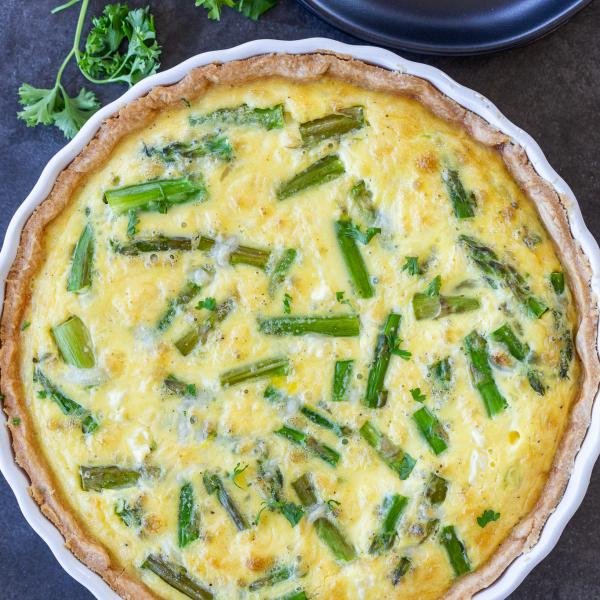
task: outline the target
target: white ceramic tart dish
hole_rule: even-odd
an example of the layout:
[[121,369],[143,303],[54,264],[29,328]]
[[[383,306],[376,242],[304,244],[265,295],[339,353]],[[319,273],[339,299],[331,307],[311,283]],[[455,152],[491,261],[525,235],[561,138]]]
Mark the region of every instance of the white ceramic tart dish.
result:
[[381,50],[316,39],[293,42],[263,41],[197,57],[141,83],[93,117],[76,138],[53,159],[9,226],[1,258],[6,287],[2,318],[0,366],[7,425],[2,431],[2,469],[31,525],[44,537],[65,569],[99,597],[152,598],[438,598],[504,598],[550,550],[584,494],[598,450],[598,247],[583,223],[574,197],[529,137],[511,124],[486,100],[433,70]]

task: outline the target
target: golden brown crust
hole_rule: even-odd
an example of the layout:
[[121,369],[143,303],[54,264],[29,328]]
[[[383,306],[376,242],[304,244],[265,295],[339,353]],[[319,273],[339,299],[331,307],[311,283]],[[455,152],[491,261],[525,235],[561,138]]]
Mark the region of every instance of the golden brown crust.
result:
[[19,357],[20,324],[30,299],[32,282],[43,260],[42,233],[45,227],[62,212],[86,177],[104,164],[119,141],[126,135],[143,128],[161,111],[180,102],[182,98],[195,99],[210,85],[237,84],[264,77],[279,76],[296,81],[316,80],[326,74],[368,89],[414,97],[438,116],[463,128],[476,140],[499,151],[511,174],[536,205],[566,269],[578,309],[579,321],[576,346],[582,365],[581,393],[571,412],[569,425],[558,450],[545,487],[535,507],[515,528],[490,559],[475,572],[458,580],[445,595],[446,600],[468,598],[494,581],[516,557],[535,543],[545,522],[561,498],[570,475],[574,459],[589,425],[592,403],[599,386],[600,366],[597,351],[598,306],[590,288],[591,270],[587,258],[571,233],[564,202],[550,185],[536,173],[522,148],[477,115],[468,111],[442,93],[426,80],[410,75],[389,71],[343,56],[322,52],[308,55],[265,55],[218,65],[214,64],[192,70],[183,80],[171,86],[154,88],[145,96],[128,104],[102,125],[94,138],[58,177],[50,194],[34,211],[23,230],[17,254],[8,278],[0,331],[0,385],[5,398],[4,408],[10,419],[17,417],[22,421],[18,427],[10,425],[16,461],[29,474],[31,494],[43,512],[60,529],[68,547],[83,563],[102,576],[111,587],[124,598],[147,599],[158,598],[132,571],[119,564],[101,544],[92,538],[75,517],[66,498],[62,496],[36,440],[20,380]]

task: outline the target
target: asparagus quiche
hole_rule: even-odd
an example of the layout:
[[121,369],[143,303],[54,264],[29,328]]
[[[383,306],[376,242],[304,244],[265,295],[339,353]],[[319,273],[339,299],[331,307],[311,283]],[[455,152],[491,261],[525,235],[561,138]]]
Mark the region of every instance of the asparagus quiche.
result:
[[599,373],[595,347],[596,307],[588,286],[589,268],[571,235],[559,195],[537,175],[519,146],[423,80],[331,54],[265,56],[197,69],[177,85],[157,89],[122,109],[59,177],[51,193],[28,220],[8,284],[2,324],[2,386],[17,460],[30,476],[32,494],[65,537],[69,549],[125,598],[259,599],[466,598],[493,581],[516,556],[532,544],[561,495],[586,427]]

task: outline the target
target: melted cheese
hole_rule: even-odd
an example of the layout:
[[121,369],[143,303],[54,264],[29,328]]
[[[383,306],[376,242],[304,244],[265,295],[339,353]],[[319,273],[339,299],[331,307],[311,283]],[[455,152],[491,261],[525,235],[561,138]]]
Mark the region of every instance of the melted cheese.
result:
[[[475,568],[485,562],[540,496],[578,388],[579,364],[572,362],[569,379],[556,377],[559,351],[551,312],[532,320],[506,289],[490,287],[456,241],[461,232],[485,241],[526,275],[534,294],[564,311],[569,324],[576,320],[568,292],[561,306],[548,282],[548,273],[562,268],[532,204],[513,181],[498,156],[410,99],[366,91],[334,80],[298,85],[276,79],[211,89],[197,102],[164,113],[150,127],[123,140],[107,163],[78,190],[72,203],[45,231],[46,260],[35,282],[27,317],[32,326],[23,332],[22,376],[38,439],[56,478],[78,519],[124,566],[164,598],[184,597],[140,565],[149,553],[159,553],[180,564],[223,598],[279,597],[301,585],[311,599],[437,598],[453,583],[452,567],[436,533],[420,544],[417,525],[432,516],[454,526]],[[277,512],[263,511],[258,525],[240,533],[201,482],[204,470],[218,471],[249,522],[259,512],[263,499],[255,482],[257,448],[267,452],[284,473],[286,498],[298,501],[289,483],[309,470],[323,499],[338,500],[337,522],[360,555],[347,565],[337,563],[306,517],[294,528]],[[223,241],[210,255],[196,251],[129,257],[113,253],[108,240],[126,240],[127,216],[116,216],[101,198],[112,187],[201,171],[209,191],[208,201],[172,207],[167,214],[141,212],[139,231],[172,235],[213,234]],[[219,374],[230,368],[276,354],[290,356],[293,370],[271,382],[308,405],[328,407],[334,420],[357,430],[367,418],[417,460],[412,474],[403,482],[356,433],[343,440],[298,416],[299,400],[278,407],[264,399],[265,380],[220,389]],[[508,320],[520,323],[522,337],[534,350],[548,389],[543,397],[533,392],[520,364],[493,374],[510,407],[490,420],[471,381],[462,341],[473,329],[487,335]],[[382,233],[361,249],[375,284],[376,296],[366,300],[354,296],[335,238],[333,223],[349,205],[349,189],[360,178],[372,189]],[[236,308],[202,347],[183,357],[172,343],[199,313],[191,302],[164,334],[155,328],[168,303],[190,278],[204,285],[199,297],[236,298]],[[341,290],[361,316],[359,338],[271,337],[258,333],[256,316],[281,314],[283,293],[291,295],[293,314],[348,312],[335,298]],[[60,360],[48,329],[75,313],[87,324],[104,382],[86,389]],[[402,347],[413,353],[410,361],[392,357],[386,380],[387,406],[370,410],[361,403],[378,330],[390,310],[400,311]],[[441,275],[444,294],[466,280],[475,282],[465,293],[481,298],[479,311],[416,322],[410,300],[436,275]],[[220,129],[232,140],[236,159],[228,164],[209,158],[166,164],[144,155],[143,147],[193,139]],[[271,299],[266,273],[248,266],[227,264],[232,241],[277,250],[294,246],[300,255],[281,290]],[[364,107],[368,126],[308,149],[300,148],[297,124],[358,103]],[[269,131],[252,126],[189,124],[188,116],[243,103],[253,106],[286,105],[286,126]],[[124,490],[81,491],[78,468],[89,465],[160,466],[161,476]],[[99,416],[100,426],[92,435],[82,436],[79,422],[64,416],[51,400],[39,398],[32,377],[32,360],[43,358],[44,369],[66,394]],[[346,175],[280,202],[275,199],[276,186],[332,150],[338,153],[346,168]],[[80,295],[65,292],[71,252],[87,220],[95,233],[94,281],[90,292]],[[409,497],[393,549],[377,557],[367,553],[384,497],[393,492]],[[409,392],[418,386],[448,433],[448,450],[435,457],[411,419],[419,406]],[[475,191],[478,206],[475,219],[456,220],[439,172],[447,159],[457,166],[466,189]],[[177,547],[178,494],[184,480],[192,482],[200,515],[201,538],[183,549]],[[336,469],[272,433],[284,421],[310,433],[342,454]],[[303,577],[251,594],[246,586],[275,564],[292,564],[298,559]],[[331,403],[334,361],[349,358],[357,361],[348,402]],[[118,498],[141,503],[146,518],[142,534],[125,526],[113,511]],[[435,391],[427,366],[449,355],[454,376],[449,392]],[[450,481],[446,501],[433,508],[423,498],[432,471]],[[198,386],[198,398],[182,398],[166,393],[162,382],[169,373]],[[413,566],[395,588],[389,575],[401,555],[410,556]],[[427,262],[427,272],[418,278],[401,269],[407,255]],[[500,519],[481,528],[475,520],[487,508],[501,513]],[[227,476],[238,463],[249,465],[237,488]],[[522,242],[526,230],[540,235],[543,241],[530,248]],[[215,264],[215,277],[206,283],[201,266]]]

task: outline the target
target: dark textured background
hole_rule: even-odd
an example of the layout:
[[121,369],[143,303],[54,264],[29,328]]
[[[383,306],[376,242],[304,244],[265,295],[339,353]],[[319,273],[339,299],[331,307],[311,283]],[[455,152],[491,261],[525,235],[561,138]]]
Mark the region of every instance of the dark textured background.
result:
[[[592,234],[600,236],[600,213],[598,206],[600,179],[600,0],[595,1],[557,32],[529,46],[494,55],[468,58],[417,58],[445,70],[450,76],[490,98],[508,118],[531,134],[542,147],[551,164],[573,188]],[[51,87],[57,67],[70,47],[76,16],[76,9],[53,17],[48,12],[57,3],[50,0],[6,0],[0,4],[1,93],[0,98],[0,155],[3,161],[0,182],[0,226],[3,235],[11,215],[32,188],[47,160],[66,143],[59,131],[49,128],[28,129],[16,119],[18,86],[23,80],[39,87]],[[284,0],[256,24],[228,10],[220,23],[208,21],[203,10],[195,8],[193,0],[150,0],[163,50],[162,67],[167,68],[196,53],[229,47],[256,38],[295,39],[320,35],[355,44],[357,40],[325,24],[291,0]],[[600,501],[600,471],[596,467],[587,496],[552,553],[510,598],[514,600],[591,600],[600,597],[600,516],[596,507]],[[0,597],[10,600],[89,599],[91,595],[63,571],[42,541],[27,525],[8,486],[0,477]],[[75,68],[69,68],[64,83],[72,93],[84,83]],[[120,95],[125,88],[104,86],[97,90],[103,103]],[[92,12],[101,12],[104,2],[91,0]],[[135,0],[130,4],[139,6],[146,3]]]

